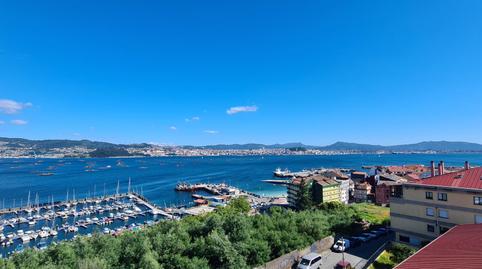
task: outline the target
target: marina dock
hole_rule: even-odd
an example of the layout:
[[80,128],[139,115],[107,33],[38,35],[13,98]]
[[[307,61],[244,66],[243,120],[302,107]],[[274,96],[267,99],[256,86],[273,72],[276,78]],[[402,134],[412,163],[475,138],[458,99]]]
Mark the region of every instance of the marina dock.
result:
[[28,202],[27,206],[0,210],[0,255],[7,257],[12,253],[21,251],[26,247],[44,247],[53,242],[72,239],[79,235],[89,235],[95,232],[100,232],[106,234],[117,235],[127,230],[134,230],[139,229],[146,225],[150,225],[162,219],[177,219],[177,217],[160,208],[138,193],[133,192],[89,198],[77,200],[53,201],[41,204]]

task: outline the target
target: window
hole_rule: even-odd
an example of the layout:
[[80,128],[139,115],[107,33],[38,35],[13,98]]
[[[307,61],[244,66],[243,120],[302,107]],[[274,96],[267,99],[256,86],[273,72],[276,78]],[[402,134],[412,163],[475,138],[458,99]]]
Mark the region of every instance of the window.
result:
[[448,211],[444,209],[439,209],[439,214],[437,215],[441,218],[449,219],[448,218]]
[[449,230],[449,228],[441,226],[440,226],[439,230],[440,234],[442,234]]
[[434,209],[432,208],[426,208],[426,215],[429,216],[434,216]]
[[426,194],[426,199],[434,200],[433,199],[433,192],[428,192],[424,193]]
[[410,238],[407,236],[399,235],[399,241],[402,242],[408,243],[410,242]]
[[447,193],[438,193],[438,200],[441,201],[447,201]]
[[482,224],[482,215],[475,215],[475,224]]
[[482,197],[480,197],[474,196],[474,205],[482,205]]
[[427,230],[428,232],[432,232],[432,234],[435,230],[435,226],[433,225],[427,224]]

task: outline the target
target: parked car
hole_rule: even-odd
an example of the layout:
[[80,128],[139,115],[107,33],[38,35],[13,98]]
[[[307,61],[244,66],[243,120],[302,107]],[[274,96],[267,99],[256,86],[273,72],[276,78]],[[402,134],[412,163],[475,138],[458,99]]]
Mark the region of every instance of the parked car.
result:
[[342,261],[344,260],[340,261],[339,261],[335,267],[335,269],[353,269],[352,265],[347,261]]
[[352,237],[348,238],[350,241],[351,246],[352,248],[360,246],[362,242],[361,241],[361,240],[356,237]]
[[378,237],[374,234],[367,232],[362,234],[363,237],[367,237],[369,241],[370,240],[377,238]]
[[300,269],[319,269],[322,264],[322,258],[319,254],[315,253],[310,253],[304,256],[303,256],[297,268]]
[[382,227],[375,230],[381,232],[384,234],[386,234],[390,231],[386,228]]
[[363,243],[367,242],[371,240],[371,237],[366,236],[362,235],[356,237],[354,237],[358,240],[362,243]]
[[370,232],[368,232],[377,236],[375,237],[379,237],[384,235],[385,234],[381,231],[377,230],[374,230]]
[[346,239],[339,239],[333,246],[333,250],[336,251],[343,252],[350,248],[351,244],[350,240]]

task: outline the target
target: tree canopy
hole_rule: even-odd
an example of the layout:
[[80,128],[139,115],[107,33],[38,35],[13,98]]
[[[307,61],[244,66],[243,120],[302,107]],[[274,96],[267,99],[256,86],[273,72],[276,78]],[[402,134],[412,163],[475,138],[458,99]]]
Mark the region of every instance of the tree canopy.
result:
[[307,247],[314,242],[331,234],[340,227],[348,226],[360,218],[358,211],[352,207],[339,204],[322,209],[305,210],[297,212],[274,207],[265,214],[250,216],[246,200],[234,200],[226,207],[204,215],[185,218],[179,221],[165,221],[137,232],[126,232],[117,237],[96,234],[92,237],[79,237],[72,241],[64,242],[51,246],[43,251],[28,249],[7,259],[0,259],[0,268],[77,268],[81,269],[106,268],[163,268],[167,269],[188,268],[252,268],[291,251]]

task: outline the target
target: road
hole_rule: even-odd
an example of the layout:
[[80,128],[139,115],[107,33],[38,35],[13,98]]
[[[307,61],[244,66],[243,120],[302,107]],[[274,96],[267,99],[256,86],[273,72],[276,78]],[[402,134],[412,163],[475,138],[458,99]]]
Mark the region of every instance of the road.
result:
[[[393,234],[389,234],[376,239],[372,240],[354,248],[349,249],[344,255],[345,260],[349,262],[352,266],[356,266],[356,269],[361,269],[365,264],[370,257],[384,244],[389,241],[393,239]],[[337,253],[329,250],[322,253],[323,260],[323,264],[320,269],[333,269],[338,262],[342,259],[342,253]]]

